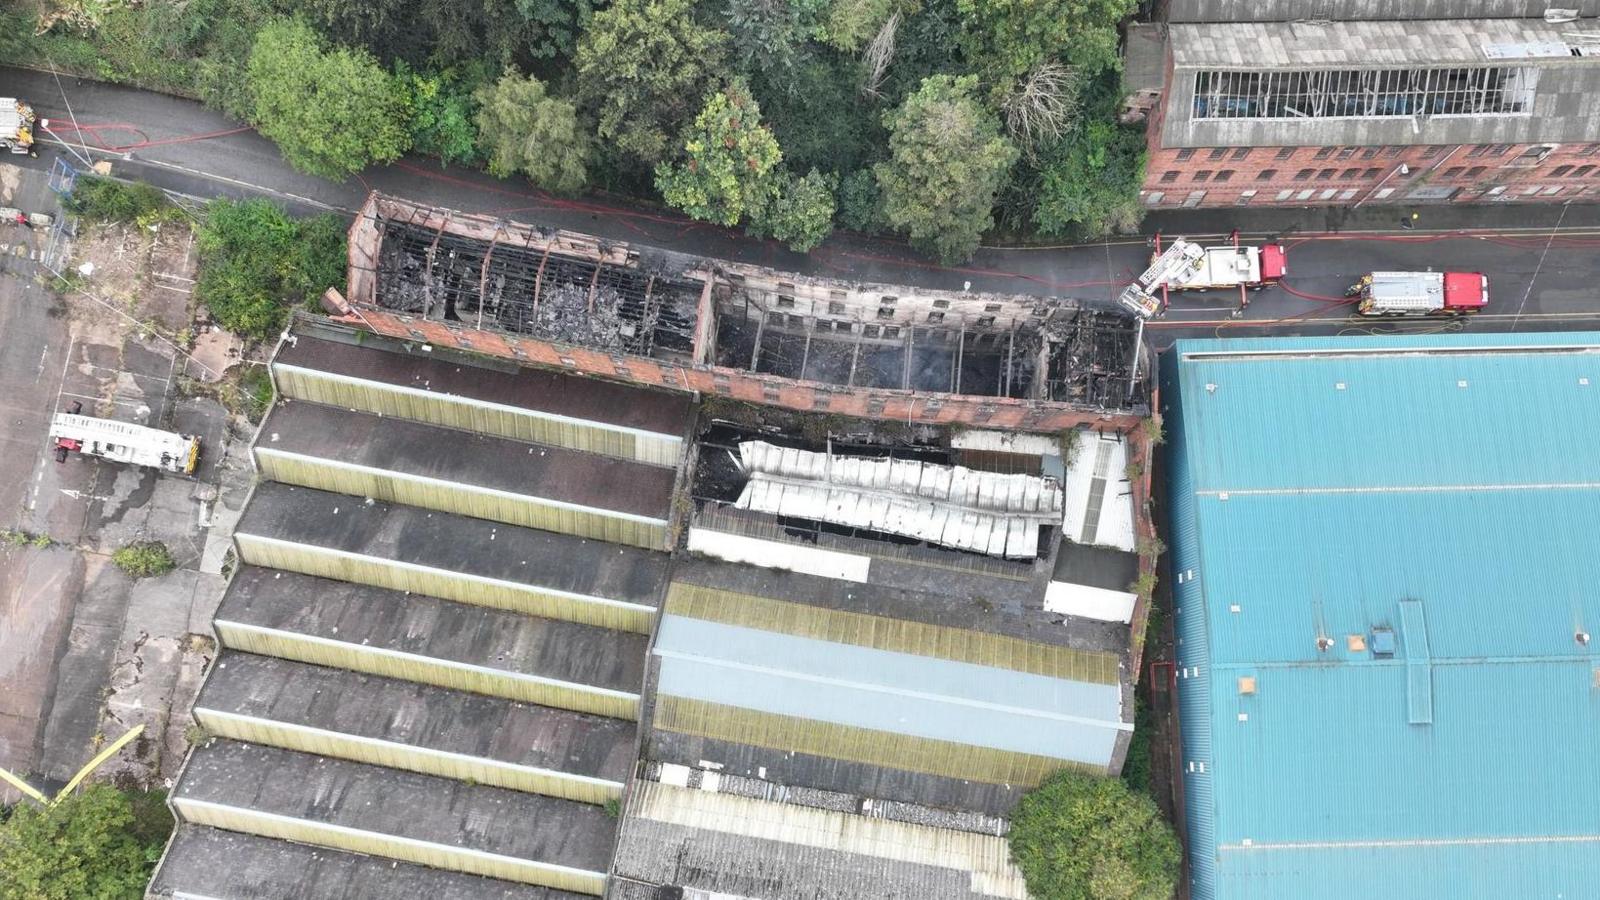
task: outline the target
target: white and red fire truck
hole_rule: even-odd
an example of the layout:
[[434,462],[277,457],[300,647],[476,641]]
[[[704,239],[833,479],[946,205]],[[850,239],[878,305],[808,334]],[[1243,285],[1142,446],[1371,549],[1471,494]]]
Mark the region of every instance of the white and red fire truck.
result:
[[1235,231],[1230,244],[1206,247],[1182,238],[1175,239],[1163,250],[1160,234],[1156,235],[1151,265],[1119,295],[1119,304],[1143,318],[1152,318],[1164,312],[1168,304],[1168,293],[1174,291],[1238,290],[1241,310],[1249,305],[1248,291],[1258,290],[1279,282],[1287,272],[1286,251],[1282,244],[1273,243],[1256,246],[1242,245]]
[[78,414],[79,405],[75,403],[72,412],[55,414],[48,434],[54,443],[57,462],[64,462],[71,451],[116,462],[153,468],[177,474],[192,474],[197,464],[200,450],[199,437],[163,431],[135,424]]
[[1374,272],[1365,276],[1347,291],[1347,296],[1359,298],[1357,312],[1364,316],[1458,316],[1476,313],[1488,304],[1487,277],[1481,273],[1445,272]]

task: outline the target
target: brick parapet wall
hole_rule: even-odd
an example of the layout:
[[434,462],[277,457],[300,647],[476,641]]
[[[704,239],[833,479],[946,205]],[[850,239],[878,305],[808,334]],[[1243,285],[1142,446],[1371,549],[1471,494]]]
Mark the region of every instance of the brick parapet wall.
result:
[[[1525,158],[1523,153],[1543,145],[1453,145],[1447,146],[1198,148],[1182,160],[1183,149],[1151,147],[1142,196],[1151,209],[1189,206],[1192,192],[1205,192],[1195,205],[1204,208],[1232,206],[1341,206],[1359,203],[1398,204],[1484,202],[1557,202],[1581,198],[1600,202],[1600,143],[1557,145],[1541,159]],[[1414,196],[1418,188],[1452,190],[1450,197]],[[1398,171],[1402,163],[1410,170],[1406,175]]]
[[718,366],[681,364],[643,357],[611,354],[520,336],[448,325],[444,323],[343,304],[343,309],[334,307],[336,321],[395,338],[496,356],[521,364],[578,373],[604,379],[690,392],[799,411],[940,426],[961,425],[1051,434],[1083,425],[1135,434],[1142,419],[1135,414],[1095,411],[1060,402],[898,390],[855,388],[785,378]]

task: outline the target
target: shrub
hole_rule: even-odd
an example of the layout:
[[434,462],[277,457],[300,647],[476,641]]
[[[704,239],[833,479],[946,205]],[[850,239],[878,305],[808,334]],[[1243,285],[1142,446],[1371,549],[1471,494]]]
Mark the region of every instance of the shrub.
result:
[[1012,857],[1025,876],[1029,895],[1036,900],[1171,900],[1178,876],[1182,853],[1175,835],[1150,796],[1132,792],[1123,781],[1065,769],[1052,776],[1020,801],[1008,837]]
[[140,541],[127,544],[115,551],[112,556],[113,563],[125,573],[134,578],[156,577],[171,572],[177,565],[169,550],[164,543],[153,541]]
[[137,182],[124,182],[102,177],[88,176],[77,179],[72,192],[63,203],[66,209],[76,215],[97,221],[130,222],[155,217],[173,208],[164,193],[153,185]]
[[346,263],[345,225],[341,217],[325,214],[297,221],[264,199],[240,201],[218,200],[209,204],[197,237],[201,268],[195,294],[225,328],[249,338],[264,340],[281,331],[289,303],[315,303],[326,288],[343,283]]
[[141,896],[174,822],[160,792],[123,792],[104,784],[92,784],[48,809],[20,803],[0,826],[0,897],[34,900],[74,900]]

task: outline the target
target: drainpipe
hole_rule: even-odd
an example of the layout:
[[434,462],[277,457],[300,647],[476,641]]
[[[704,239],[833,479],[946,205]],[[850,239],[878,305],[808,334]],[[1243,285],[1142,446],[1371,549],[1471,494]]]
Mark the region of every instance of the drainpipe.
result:
[[[1431,174],[1451,158],[1466,145],[1458,144],[1452,150],[1433,162],[1433,164],[1419,174],[1424,175]],[[1384,182],[1407,166],[1402,163],[1384,179],[1370,191],[1368,196],[1357,202],[1352,209],[1356,209],[1372,196]]]
[[1409,172],[1408,164],[1402,162],[1398,165],[1376,185],[1360,200],[1352,207],[1352,210],[1357,209],[1368,200],[1372,198],[1377,192],[1389,179],[1402,172]]

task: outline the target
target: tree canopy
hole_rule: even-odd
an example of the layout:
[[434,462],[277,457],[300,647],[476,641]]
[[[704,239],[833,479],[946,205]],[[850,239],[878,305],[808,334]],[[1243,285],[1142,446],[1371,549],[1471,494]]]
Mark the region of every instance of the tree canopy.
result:
[[890,158],[875,169],[882,192],[887,222],[908,234],[913,245],[949,264],[970,259],[984,233],[993,223],[992,211],[996,195],[1019,152],[1001,133],[996,117],[977,100],[977,78],[942,76],[929,77],[901,107],[885,116],[890,132]]
[[666,201],[695,218],[723,225],[735,225],[760,206],[774,187],[771,175],[783,157],[777,142],[760,120],[760,109],[743,83],[736,82],[708,97],[702,110],[691,126],[683,130],[683,160],[657,166],[655,183]]
[[105,784],[92,784],[50,808],[41,808],[26,802],[18,804],[0,826],[0,900],[116,900],[141,897],[173,824],[160,793],[127,794]]
[[[762,234],[803,234],[785,242],[804,247],[826,232],[817,219],[828,208],[837,223],[859,230],[900,232],[943,259],[963,258],[986,230],[1010,239],[1092,235],[1132,227],[1144,212],[1139,196],[1144,164],[1142,126],[1121,126],[1116,32],[1135,0],[187,0],[97,4],[92,18],[50,25],[34,11],[0,10],[0,58],[46,58],[82,74],[190,95],[257,125],[299,169],[334,179],[407,151],[526,177],[556,190],[594,189],[689,208],[692,179],[657,179],[657,165],[689,166],[683,145],[709,95],[741,82],[781,156],[748,196],[707,198],[706,213]],[[934,108],[960,126],[949,135],[927,125]]]
[[252,117],[259,131],[276,142],[287,161],[301,171],[339,181],[375,162],[396,160],[411,145],[403,98],[389,74],[366,51],[341,48],[325,49],[322,40],[305,22],[283,19],[264,26],[257,35],[247,71],[254,103]]
[[768,236],[781,241],[796,252],[808,252],[822,242],[831,231],[835,204],[831,180],[813,168],[806,176],[800,177],[788,172],[781,173],[763,201],[751,214],[750,232],[761,236]]
[[535,185],[562,193],[572,193],[584,186],[591,142],[587,131],[580,124],[574,104],[549,95],[543,82],[508,69],[497,82],[480,87],[473,98],[478,107],[476,120],[479,139],[491,173],[503,178],[518,172],[525,174]]
[[619,0],[593,16],[577,47],[574,63],[580,98],[598,114],[598,135],[614,141],[620,150],[641,162],[652,165],[668,156],[669,137],[688,117],[720,70],[728,35],[694,20],[691,0]]
[[1131,792],[1123,781],[1064,769],[1023,797],[1013,817],[1008,837],[1012,858],[1024,874],[1030,896],[1036,900],[1171,900],[1179,873],[1181,850],[1175,835],[1150,796]]

